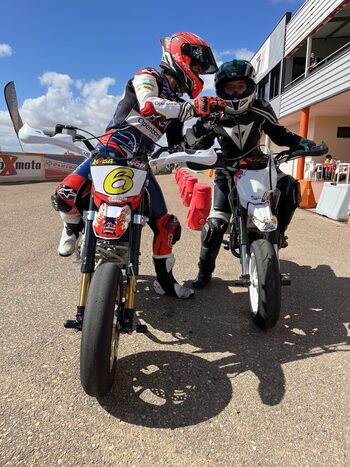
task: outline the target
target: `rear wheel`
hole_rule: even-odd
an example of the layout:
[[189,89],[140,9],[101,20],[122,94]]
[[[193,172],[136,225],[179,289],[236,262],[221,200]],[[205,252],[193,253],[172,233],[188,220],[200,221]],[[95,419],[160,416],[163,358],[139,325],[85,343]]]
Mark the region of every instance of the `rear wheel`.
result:
[[268,241],[264,239],[260,239],[253,242],[251,245],[249,257],[249,273],[250,277],[249,296],[251,314],[254,321],[260,328],[265,329],[273,327],[277,322],[279,318],[281,305],[281,283],[278,258],[272,244]]
[[84,314],[82,333],[80,357],[80,376],[83,389],[90,396],[98,397],[107,393],[112,385],[116,367],[119,336],[119,320],[122,297],[122,286],[123,280],[121,271],[118,265],[114,263],[104,263],[95,270],[90,287]]

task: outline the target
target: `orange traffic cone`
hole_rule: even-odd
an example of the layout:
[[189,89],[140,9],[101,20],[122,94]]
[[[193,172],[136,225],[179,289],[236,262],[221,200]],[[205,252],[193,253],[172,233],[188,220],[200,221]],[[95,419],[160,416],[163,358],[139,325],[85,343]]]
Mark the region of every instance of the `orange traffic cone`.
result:
[[301,201],[299,207],[305,209],[315,208],[317,204],[315,200],[311,182],[310,180],[303,179],[305,180],[299,180],[301,191]]

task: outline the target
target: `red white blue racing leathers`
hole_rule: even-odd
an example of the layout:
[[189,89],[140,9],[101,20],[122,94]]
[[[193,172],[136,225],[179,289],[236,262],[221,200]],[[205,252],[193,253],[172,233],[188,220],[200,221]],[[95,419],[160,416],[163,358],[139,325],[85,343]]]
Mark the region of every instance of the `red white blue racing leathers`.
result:
[[[103,155],[128,158],[140,156],[145,158],[153,152],[156,142],[166,133],[169,148],[181,143],[183,122],[192,117],[192,108],[190,104],[180,100],[176,93],[171,89],[167,78],[153,68],[144,68],[136,73],[132,80],[128,81],[123,95],[110,122],[107,127],[104,136],[99,139],[100,143],[95,147]],[[151,198],[152,212],[149,224],[154,233],[153,252],[154,258],[169,256],[172,250],[172,246],[180,237],[181,227],[176,217],[168,214],[167,209],[161,189],[154,176],[150,174],[148,189]],[[77,192],[81,185],[89,177],[91,160],[86,160],[71,174],[66,177],[57,187],[58,209],[70,214],[76,214],[74,203]]]

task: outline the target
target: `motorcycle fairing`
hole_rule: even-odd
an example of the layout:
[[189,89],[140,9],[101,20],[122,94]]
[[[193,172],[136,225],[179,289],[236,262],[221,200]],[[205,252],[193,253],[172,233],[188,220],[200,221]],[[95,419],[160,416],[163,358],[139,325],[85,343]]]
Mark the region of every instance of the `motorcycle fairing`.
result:
[[117,206],[109,205],[103,202],[100,206],[97,212],[95,212],[95,217],[93,223],[93,229],[96,236],[105,239],[118,239],[125,233],[131,220],[131,209],[129,205]]
[[129,167],[112,164],[110,165],[91,165],[91,174],[93,182],[94,198],[95,205],[98,207],[104,202],[113,205],[117,204],[120,205],[130,204],[134,210],[139,204],[142,193],[143,187],[146,181],[147,172],[133,167]]
[[266,168],[258,170],[243,169],[238,171],[235,176],[235,182],[238,192],[241,205],[247,210],[248,203],[265,203],[269,197],[270,193],[274,192],[277,185],[277,172],[274,164],[269,164]]
[[270,162],[265,168],[256,170],[242,169],[238,170],[235,176],[235,180],[240,202],[243,208],[247,209],[248,219],[249,224],[256,227],[262,232],[270,232],[276,230],[278,225],[277,218],[272,212],[271,207],[272,201],[272,197],[277,185],[277,171],[275,165],[270,158]]

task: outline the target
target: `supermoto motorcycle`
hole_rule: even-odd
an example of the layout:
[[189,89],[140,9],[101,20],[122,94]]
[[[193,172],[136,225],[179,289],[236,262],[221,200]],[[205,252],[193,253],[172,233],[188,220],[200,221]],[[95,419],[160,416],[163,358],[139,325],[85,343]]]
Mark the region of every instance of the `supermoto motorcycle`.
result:
[[[228,239],[223,239],[224,247],[240,260],[242,271],[240,278],[234,281],[234,285],[248,288],[251,316],[258,327],[265,329],[273,327],[279,319],[281,307],[281,285],[290,285],[290,278],[280,273],[279,258],[279,252],[281,241],[277,218],[278,204],[280,193],[277,187],[277,168],[281,163],[307,156],[320,156],[328,152],[327,145],[323,142],[320,146],[316,146],[309,150],[283,151],[275,155],[266,148],[265,155],[255,160],[246,155],[231,162],[231,181],[232,187],[229,198],[232,214],[228,229]],[[184,153],[178,153],[152,161],[151,164],[161,171],[165,163],[179,164],[181,158],[185,158]],[[218,159],[214,165],[218,168],[224,168],[222,153],[217,151]]]
[[[83,389],[91,396],[98,397],[107,393],[113,384],[116,367],[119,336],[126,333],[147,331],[147,326],[140,324],[134,324],[136,281],[139,270],[140,243],[142,227],[149,221],[150,201],[147,189],[149,173],[151,169],[147,158],[112,158],[94,151],[89,141],[82,136],[76,127],[65,125],[57,125],[54,133],[47,134],[24,124],[19,131],[19,137],[22,142],[33,144],[53,144],[91,158],[91,180],[87,180],[78,191],[75,204],[82,215],[85,223],[80,250],[82,276],[79,301],[75,319],[65,321],[65,327],[82,331],[80,355],[80,378]],[[214,150],[198,151],[194,156],[186,153],[178,155],[178,160],[199,161],[203,164],[213,165],[217,157]],[[82,149],[76,142],[87,143],[87,150]]]
[[248,287],[250,310],[253,320],[260,328],[267,329],[273,327],[279,319],[281,307],[281,285],[290,285],[290,278],[280,273],[279,256],[279,251],[282,241],[278,226],[277,216],[280,193],[277,187],[277,167],[283,162],[307,156],[319,156],[327,153],[329,148],[323,143],[307,151],[283,151],[274,156],[269,150],[265,151],[267,156],[258,162],[245,159],[237,162],[234,178],[234,186],[229,195],[229,200],[233,215],[229,227],[229,239],[225,247],[230,250],[232,254],[240,259],[242,271],[241,277],[233,282],[237,286]]

